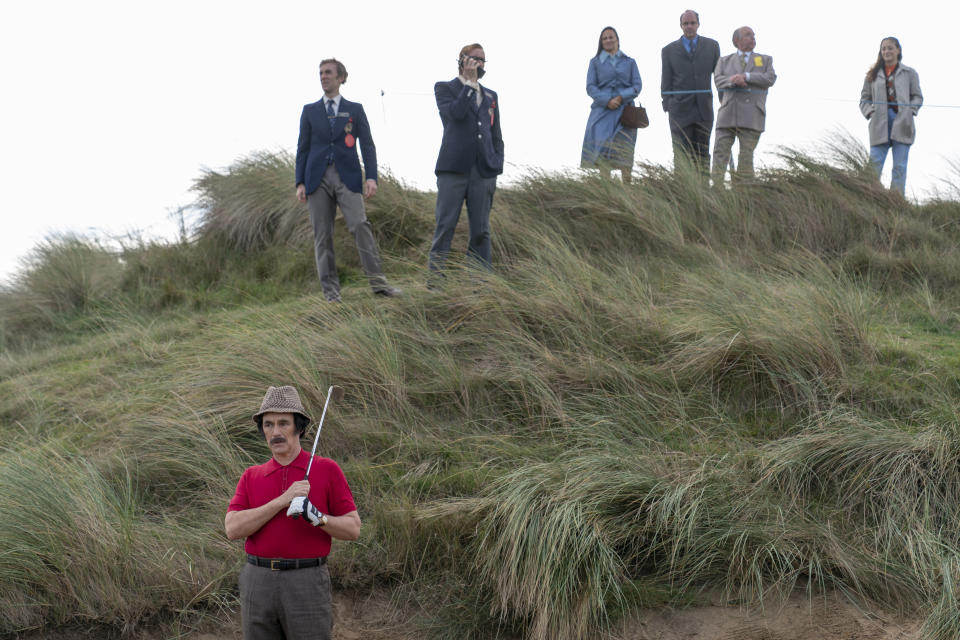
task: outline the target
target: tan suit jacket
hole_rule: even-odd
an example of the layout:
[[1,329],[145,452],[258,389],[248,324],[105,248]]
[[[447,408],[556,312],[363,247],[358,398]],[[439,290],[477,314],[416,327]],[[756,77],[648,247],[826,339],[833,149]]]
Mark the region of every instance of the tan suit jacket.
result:
[[[719,58],[714,73],[715,84],[722,94],[721,105],[717,113],[716,128],[744,128],[763,132],[765,128],[766,90],[775,83],[777,77],[773,67],[772,56],[750,52],[746,66],[742,62],[741,51]],[[746,91],[739,87],[735,87],[730,81],[731,76],[749,71]]]

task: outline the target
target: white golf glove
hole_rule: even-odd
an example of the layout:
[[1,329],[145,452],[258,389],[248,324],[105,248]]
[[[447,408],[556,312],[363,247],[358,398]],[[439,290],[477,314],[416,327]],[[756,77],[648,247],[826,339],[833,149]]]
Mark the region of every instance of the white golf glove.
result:
[[286,515],[295,519],[303,514],[303,505],[307,498],[302,496],[298,497],[295,497],[291,502],[288,508]]
[[295,519],[301,516],[314,526],[320,525],[325,519],[323,514],[305,497],[295,497],[291,502],[286,515]]

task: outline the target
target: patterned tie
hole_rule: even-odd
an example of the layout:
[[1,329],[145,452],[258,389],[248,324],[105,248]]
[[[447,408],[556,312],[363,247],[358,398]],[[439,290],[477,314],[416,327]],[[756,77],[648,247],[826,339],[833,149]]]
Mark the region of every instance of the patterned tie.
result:
[[[330,98],[327,102],[327,113],[329,125],[332,133],[336,116],[336,112],[334,106],[334,101]],[[334,163],[333,148],[331,145],[330,151],[328,155],[328,165]]]
[[696,41],[695,39],[690,41],[690,54],[694,56],[696,49]]

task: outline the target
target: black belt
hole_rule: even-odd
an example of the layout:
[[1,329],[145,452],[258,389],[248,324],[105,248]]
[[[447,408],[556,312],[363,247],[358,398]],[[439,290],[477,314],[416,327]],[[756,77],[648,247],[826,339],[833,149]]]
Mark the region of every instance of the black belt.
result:
[[247,562],[256,566],[268,568],[275,571],[280,570],[288,570],[315,567],[326,564],[327,557],[299,559],[265,558],[259,557],[252,555],[247,555]]

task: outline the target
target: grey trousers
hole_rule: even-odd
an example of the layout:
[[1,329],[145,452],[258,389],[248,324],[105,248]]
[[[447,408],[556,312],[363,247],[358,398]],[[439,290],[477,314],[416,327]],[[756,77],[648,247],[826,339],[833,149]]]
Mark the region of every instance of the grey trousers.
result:
[[761,134],[760,131],[744,128],[717,128],[714,147],[712,177],[715,185],[722,184],[727,166],[730,159],[733,143],[735,138],[739,139],[739,153],[736,171],[732,173],[731,178],[734,181],[745,178],[753,178],[754,172],[753,155]]
[[241,571],[239,579],[242,629],[245,640],[329,640],[332,636],[332,599],[330,579],[326,564],[311,568],[277,571],[247,563]]
[[343,183],[334,165],[330,163],[317,190],[307,196],[307,203],[313,229],[316,266],[323,291],[328,298],[339,296],[340,284],[336,268],[333,241],[333,228],[338,203],[349,230],[354,237],[363,269],[374,292],[388,288],[387,281],[383,275],[377,246],[365,213],[362,194],[350,191]]
[[456,173],[443,172],[437,175],[438,192],[435,213],[436,226],[428,261],[428,266],[431,272],[438,273],[442,270],[450,249],[455,230],[461,213],[464,201],[466,201],[469,226],[469,238],[467,256],[488,269],[491,264],[491,247],[489,217],[496,185],[496,178],[483,178],[474,166],[469,175]]

